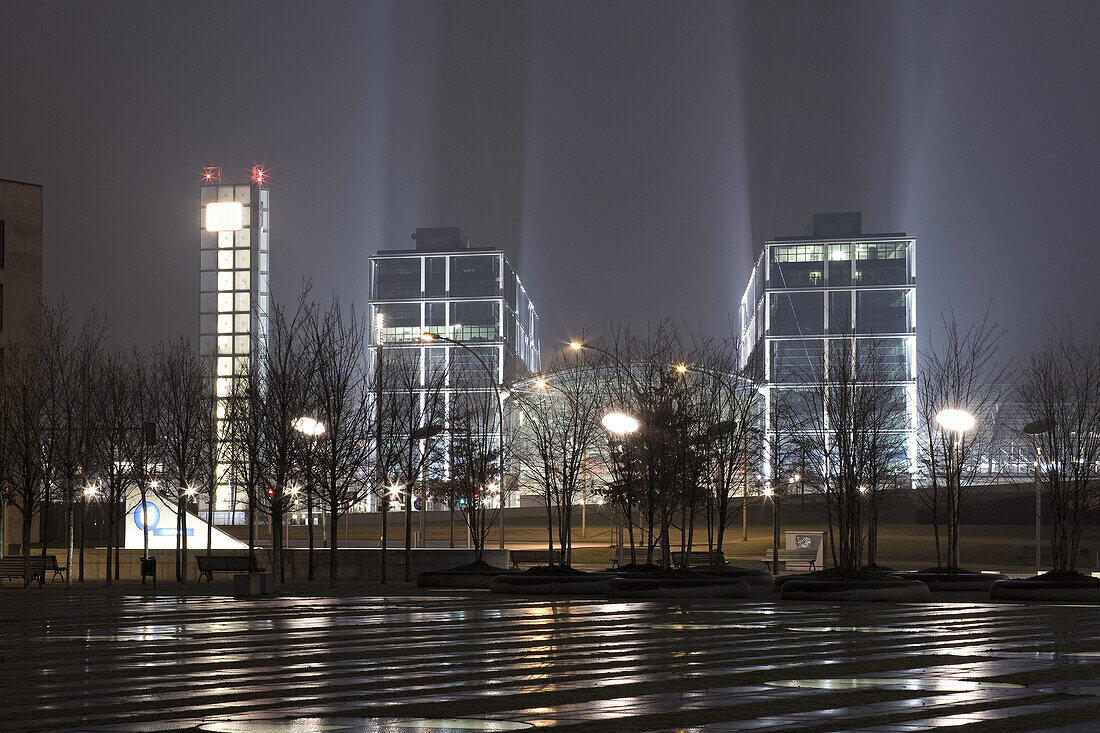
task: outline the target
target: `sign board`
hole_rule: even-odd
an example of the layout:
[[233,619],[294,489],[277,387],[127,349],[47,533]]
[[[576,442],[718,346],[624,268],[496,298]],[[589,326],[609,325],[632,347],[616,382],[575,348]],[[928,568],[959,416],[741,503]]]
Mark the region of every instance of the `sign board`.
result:
[[[142,505],[139,492],[132,489],[128,492],[126,505],[128,509],[125,519],[125,549],[143,549],[144,537],[147,530],[150,549],[175,549],[179,532],[177,525],[177,514],[173,504],[164,500],[153,491],[148,491],[146,504]],[[185,518],[187,543],[188,549],[207,549],[208,524],[195,514],[187,511]],[[210,531],[211,549],[247,549],[247,545],[215,527]]]
[[818,570],[823,569],[824,531],[810,530],[793,530],[785,532],[785,549],[817,549],[816,566]]
[[206,205],[205,214],[206,218],[205,226],[206,232],[238,231],[244,228],[244,208],[241,202],[211,202]]

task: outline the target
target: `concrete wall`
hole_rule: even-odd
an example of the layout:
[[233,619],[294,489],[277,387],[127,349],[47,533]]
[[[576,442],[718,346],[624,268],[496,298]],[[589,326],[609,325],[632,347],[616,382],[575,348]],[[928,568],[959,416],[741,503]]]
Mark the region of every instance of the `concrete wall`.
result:
[[38,185],[0,179],[0,221],[4,221],[4,256],[0,268],[0,284],[3,290],[2,317],[0,321],[0,342],[11,340],[24,341],[40,329],[41,321],[43,229],[43,188]]
[[[338,567],[338,580],[379,580],[381,551],[377,549],[349,549],[337,551]],[[463,549],[428,548],[413,550],[412,578],[425,571],[446,569],[473,562],[475,551]],[[285,550],[285,579],[290,580],[306,580],[308,576],[308,549]],[[104,548],[85,549],[85,582],[103,582],[106,576],[106,552]],[[120,580],[140,580],[140,559],[143,551],[123,549],[119,557]],[[156,550],[149,553],[157,559],[158,581],[175,582],[175,550]],[[392,581],[402,581],[404,569],[404,550],[388,549],[386,556],[387,578]],[[328,581],[328,551],[317,549],[315,553],[315,579]],[[482,557],[489,563],[503,567],[508,567],[507,551],[486,549]],[[195,557],[206,552],[189,550],[187,568],[189,581],[197,581],[199,577]],[[257,558],[260,565],[270,572],[272,567],[268,551],[262,548],[257,550]],[[65,548],[50,548],[49,553],[57,556],[59,565],[65,565]],[[247,551],[227,551],[214,552],[218,555],[247,556]],[[75,550],[72,572],[74,581],[79,577],[77,554]],[[232,579],[230,573],[215,573],[215,581]]]

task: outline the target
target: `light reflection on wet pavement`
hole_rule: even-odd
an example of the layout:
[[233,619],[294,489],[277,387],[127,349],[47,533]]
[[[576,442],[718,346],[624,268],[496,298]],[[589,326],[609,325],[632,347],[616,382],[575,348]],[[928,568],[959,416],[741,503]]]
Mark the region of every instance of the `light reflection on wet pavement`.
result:
[[[183,730],[216,733],[320,733],[324,731],[500,731],[566,725],[627,730],[767,731],[805,728],[898,732],[980,723],[992,730],[1011,720],[1019,729],[1044,728],[1100,716],[1100,607],[1022,606],[981,604],[825,605],[746,601],[685,604],[526,600],[486,594],[373,598],[290,598],[241,601],[218,597],[53,596],[48,598],[13,592],[0,595],[0,730],[79,730],[124,733]],[[1022,673],[1046,674],[1042,681],[1013,685],[997,678]],[[1022,726],[1024,716],[1038,716],[1043,722]]]

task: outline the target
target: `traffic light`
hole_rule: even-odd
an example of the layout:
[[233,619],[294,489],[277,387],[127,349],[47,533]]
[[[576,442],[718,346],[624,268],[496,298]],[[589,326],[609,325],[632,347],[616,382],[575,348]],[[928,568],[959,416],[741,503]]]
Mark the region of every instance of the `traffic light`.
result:
[[459,507],[465,507],[467,503],[466,499],[464,497],[460,497],[457,502]]

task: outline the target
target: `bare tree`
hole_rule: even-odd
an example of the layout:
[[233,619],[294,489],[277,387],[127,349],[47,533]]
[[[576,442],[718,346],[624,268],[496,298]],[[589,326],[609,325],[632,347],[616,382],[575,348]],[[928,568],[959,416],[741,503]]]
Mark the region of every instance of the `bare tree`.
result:
[[531,382],[532,389],[522,392],[513,389],[513,396],[522,424],[517,425],[514,458],[533,479],[547,511],[548,549],[553,556],[555,525],[563,564],[571,565],[573,510],[582,493],[589,468],[589,459],[604,435],[600,423],[602,408],[592,372],[587,366],[584,354],[566,354],[559,365],[552,369],[553,383],[542,379]]
[[101,355],[106,325],[94,314],[90,315],[77,331],[73,331],[67,303],[63,300],[57,304],[44,306],[42,325],[43,384],[46,409],[45,414],[50,472],[49,480],[59,488],[66,512],[66,551],[67,565],[66,584],[71,588],[74,544],[74,511],[77,498],[82,495],[90,476],[94,475],[94,432],[100,428],[94,408],[94,390],[95,374]]
[[[1000,436],[1001,422],[992,418],[995,408],[1008,396],[1012,377],[1012,367],[999,361],[999,345],[1005,331],[990,321],[988,307],[983,319],[962,331],[952,310],[941,318],[940,346],[933,345],[921,354],[921,364],[918,376],[917,413],[920,434],[919,459],[922,474],[917,496],[926,509],[933,527],[938,565],[956,569],[959,565],[959,529],[962,508],[977,497],[979,490],[978,479],[989,470],[983,468]],[[977,418],[974,427],[962,433],[947,431],[937,422],[937,415],[944,409],[964,410]],[[946,563],[941,555],[940,524],[946,524]]]
[[270,312],[268,336],[260,357],[261,366],[258,372],[260,399],[252,405],[259,410],[261,436],[259,469],[266,486],[266,512],[270,518],[272,535],[272,565],[275,569],[277,582],[284,581],[283,520],[292,500],[289,487],[298,468],[298,463],[303,446],[302,437],[296,427],[300,418],[306,415],[310,407],[309,392],[313,371],[307,327],[310,316],[310,306],[307,302],[308,286],[299,297],[295,310],[290,314],[282,305],[275,305]]
[[405,580],[411,580],[412,496],[416,484],[427,467],[442,460],[442,441],[437,437],[445,424],[445,404],[444,393],[447,377],[445,365],[435,362],[430,355],[422,369],[419,349],[387,348],[378,371],[376,394],[378,402],[376,440],[378,446],[376,454],[375,489],[381,502],[382,518],[382,569],[384,582],[388,538],[387,513],[395,496],[391,487],[401,485],[404,494],[405,524]]
[[34,515],[43,510],[45,497],[43,489],[46,478],[43,460],[43,416],[45,412],[45,399],[42,381],[41,357],[36,344],[24,345],[9,342],[5,348],[4,358],[0,366],[0,441],[5,445],[7,456],[5,477],[10,488],[9,500],[21,516],[23,557],[25,565],[24,586],[28,586],[31,578],[30,565],[31,530]]
[[844,570],[858,569],[863,563],[864,549],[871,549],[868,564],[874,564],[877,535],[877,511],[883,495],[898,472],[908,469],[905,439],[907,415],[905,389],[893,383],[904,379],[893,374],[876,338],[858,338],[852,334],[828,341],[828,351],[820,365],[814,363],[801,383],[812,385],[807,389],[791,389],[772,399],[791,411],[799,442],[811,460],[810,477],[822,490],[828,509],[831,536],[835,525],[834,548],[836,564]]
[[1052,327],[1048,341],[1028,358],[1020,376],[1019,398],[1029,420],[1041,423],[1044,429],[1035,439],[1042,448],[1043,460],[1040,466],[1041,485],[1051,505],[1051,544],[1053,565],[1056,572],[1075,572],[1084,519],[1100,504],[1100,327],[1081,335],[1068,323],[1060,327]]
[[329,585],[335,587],[337,576],[337,526],[340,517],[349,511],[350,507],[366,499],[373,487],[370,463],[374,454],[375,416],[374,393],[367,356],[368,325],[353,307],[345,311],[338,300],[333,299],[310,324],[311,346],[316,367],[311,400],[321,427],[315,430],[314,463],[316,468],[317,490],[329,519]]
[[210,396],[211,374],[188,340],[181,338],[156,347],[153,359],[153,369],[162,419],[160,427],[163,438],[161,449],[165,473],[164,486],[167,494],[176,500],[177,523],[176,580],[181,583],[186,582],[187,568],[188,531],[186,520],[188,505],[207,462],[210,433],[209,424],[213,419]]

